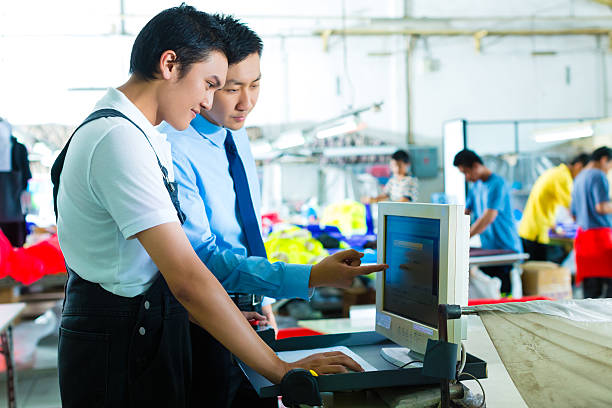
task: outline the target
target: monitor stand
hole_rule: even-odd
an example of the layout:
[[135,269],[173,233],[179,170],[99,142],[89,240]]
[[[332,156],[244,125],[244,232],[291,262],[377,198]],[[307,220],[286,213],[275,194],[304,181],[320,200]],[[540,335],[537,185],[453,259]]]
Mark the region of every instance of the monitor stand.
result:
[[387,348],[381,348],[380,353],[381,357],[390,363],[400,368],[406,366],[405,368],[414,367],[422,367],[422,363],[424,359],[424,355],[416,352],[407,348],[399,347],[391,347]]

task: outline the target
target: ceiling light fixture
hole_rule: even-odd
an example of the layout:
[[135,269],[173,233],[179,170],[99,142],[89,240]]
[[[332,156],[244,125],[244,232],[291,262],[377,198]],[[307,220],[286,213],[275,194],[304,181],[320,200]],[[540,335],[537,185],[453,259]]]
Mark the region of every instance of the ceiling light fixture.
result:
[[560,141],[589,137],[594,135],[594,130],[592,124],[580,124],[567,127],[553,129],[541,130],[534,132],[535,142],[542,143]]

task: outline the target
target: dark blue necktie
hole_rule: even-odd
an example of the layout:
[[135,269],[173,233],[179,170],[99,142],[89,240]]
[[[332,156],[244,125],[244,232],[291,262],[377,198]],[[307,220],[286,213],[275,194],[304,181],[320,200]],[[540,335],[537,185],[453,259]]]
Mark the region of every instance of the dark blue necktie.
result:
[[243,232],[246,238],[248,255],[266,257],[266,253],[260,232],[259,225],[252,201],[247,177],[243,163],[238,154],[231,132],[227,130],[226,138],[224,144],[229,165],[229,171],[234,183],[234,188],[236,196],[236,202]]

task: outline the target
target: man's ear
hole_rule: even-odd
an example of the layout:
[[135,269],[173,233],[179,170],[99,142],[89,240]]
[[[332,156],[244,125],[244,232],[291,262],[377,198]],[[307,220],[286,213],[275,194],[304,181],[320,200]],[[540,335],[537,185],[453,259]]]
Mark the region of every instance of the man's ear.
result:
[[167,80],[178,77],[179,65],[177,61],[177,57],[176,53],[172,50],[167,50],[162,53],[160,58],[159,65],[159,71],[162,78]]

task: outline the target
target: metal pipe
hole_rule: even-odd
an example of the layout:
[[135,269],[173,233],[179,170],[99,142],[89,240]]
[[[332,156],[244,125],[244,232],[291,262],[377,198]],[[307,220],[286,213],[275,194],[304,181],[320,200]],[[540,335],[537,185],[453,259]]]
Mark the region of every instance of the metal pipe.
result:
[[[448,342],[447,325],[448,320],[447,309],[447,304],[440,304],[438,308],[438,335],[439,341]],[[445,378],[440,380],[440,389],[441,397],[440,408],[450,408],[450,382]]]
[[[412,126],[412,114],[413,110],[412,105],[412,56],[416,40],[414,36],[408,36],[405,40],[407,48],[406,54],[404,59],[405,63],[405,75],[406,85],[405,89],[406,95],[406,128],[407,136],[406,140],[407,144],[414,144],[414,138]],[[413,4],[412,0],[404,0],[403,5],[403,15],[405,19],[411,18],[412,13]]]
[[412,36],[478,36],[481,38],[485,36],[551,36],[574,35],[609,35],[612,31],[612,27],[608,28],[588,28],[566,29],[545,29],[523,30],[474,30],[452,29],[427,30],[411,29],[390,30],[374,29],[350,29],[342,30],[334,29],[322,31],[315,31],[316,36],[325,34],[329,36],[334,35],[371,36],[405,35]]

